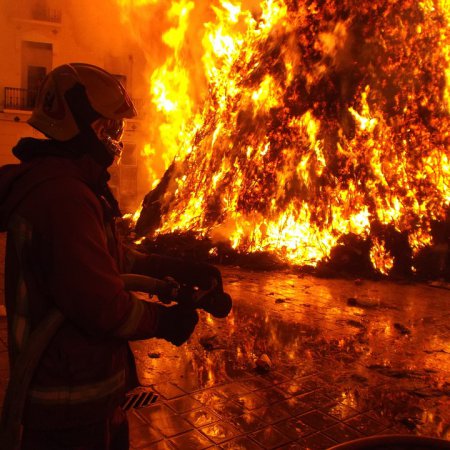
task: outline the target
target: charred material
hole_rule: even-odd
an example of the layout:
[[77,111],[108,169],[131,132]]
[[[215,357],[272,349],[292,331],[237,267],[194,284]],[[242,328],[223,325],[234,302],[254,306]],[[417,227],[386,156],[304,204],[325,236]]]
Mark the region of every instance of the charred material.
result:
[[158,183],[157,187],[148,193],[144,198],[142,205],[142,212],[138,219],[134,230],[137,236],[141,237],[148,234],[152,234],[160,225],[161,221],[161,208],[164,195],[166,194],[169,183],[173,174],[175,165],[173,163],[166,171],[160,182]]
[[[421,278],[448,277],[448,195],[448,131],[450,124],[446,78],[448,64],[443,51],[450,40],[445,27],[447,16],[440,6],[407,0],[400,2],[355,2],[351,0],[327,0],[316,3],[285,2],[287,12],[269,26],[268,15],[253,22],[238,50],[215,69],[219,75],[211,84],[201,123],[192,138],[155,190],[147,196],[136,230],[140,237],[158,231],[157,245],[161,245],[161,234],[184,238],[189,231],[203,240],[219,234],[233,242],[216,257],[236,262],[246,253],[256,253],[256,262],[268,253],[285,262],[302,267],[316,267],[323,272],[352,272],[359,276],[371,276],[375,273],[406,278],[414,276],[413,267]],[[433,228],[437,223],[442,230],[437,234]]]
[[[389,247],[394,255],[394,264],[390,271],[384,275],[375,270],[370,259],[371,238],[365,239],[352,234],[344,236],[340,239],[339,244],[332,249],[330,257],[320,262],[317,266],[309,265],[289,265],[275,255],[267,252],[242,253],[235,249],[227,242],[214,243],[210,238],[201,236],[193,232],[175,232],[145,238],[139,246],[140,251],[147,253],[153,253],[214,264],[237,266],[246,269],[262,271],[278,270],[290,267],[300,273],[307,273],[326,278],[351,278],[358,277],[368,279],[379,279],[383,278],[425,281],[432,280],[441,280],[450,281],[450,266],[449,247],[444,245],[430,245],[413,257],[404,235],[388,227],[384,231],[384,235],[388,236]],[[447,228],[439,226],[439,230]]]

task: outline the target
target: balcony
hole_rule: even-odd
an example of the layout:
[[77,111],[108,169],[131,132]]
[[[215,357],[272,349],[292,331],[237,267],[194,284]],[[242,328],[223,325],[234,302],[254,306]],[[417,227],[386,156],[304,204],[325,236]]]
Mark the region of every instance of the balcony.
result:
[[16,18],[20,21],[25,21],[38,22],[44,24],[61,24],[62,12],[60,5],[53,0],[20,0],[16,5]]
[[23,88],[5,87],[4,90],[4,110],[11,110],[30,111],[33,109],[36,102],[37,95],[37,91]]
[[61,9],[52,8],[45,4],[38,3],[31,11],[31,18],[38,21],[56,23],[61,23]]

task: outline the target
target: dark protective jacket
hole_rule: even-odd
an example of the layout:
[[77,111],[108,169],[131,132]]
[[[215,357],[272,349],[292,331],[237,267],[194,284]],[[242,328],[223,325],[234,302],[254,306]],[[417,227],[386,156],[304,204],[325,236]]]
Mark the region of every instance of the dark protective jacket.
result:
[[[19,164],[0,167],[0,231],[7,231],[5,279],[5,291],[8,325],[9,353],[11,366],[33,331],[51,308],[56,306],[67,318],[48,346],[36,371],[25,407],[24,425],[40,429],[64,428],[97,422],[107,417],[123,399],[124,394],[133,381],[134,367],[127,341],[155,336],[158,324],[158,311],[155,304],[139,300],[125,290],[119,274],[123,270],[119,248],[114,238],[111,208],[103,196],[106,172],[87,155],[75,158],[52,156],[49,141],[26,140],[19,144],[20,150],[15,152],[23,161]],[[39,148],[46,147],[40,156],[29,156],[27,146]]]

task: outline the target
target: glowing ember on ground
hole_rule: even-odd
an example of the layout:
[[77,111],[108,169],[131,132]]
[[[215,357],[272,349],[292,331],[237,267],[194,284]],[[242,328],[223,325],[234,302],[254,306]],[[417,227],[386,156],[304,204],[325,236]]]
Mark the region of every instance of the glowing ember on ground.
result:
[[[229,240],[234,248],[244,252],[268,251],[291,263],[314,265],[328,257],[344,236],[352,234],[371,241],[371,260],[378,270],[386,274],[393,265],[393,256],[386,245],[386,229],[406,234],[413,254],[432,242],[431,231],[433,221],[444,221],[450,202],[450,16],[448,0],[356,2],[352,0],[294,1],[229,2],[211,3],[207,11],[201,2],[180,0],[165,8],[171,24],[161,38],[168,50],[165,63],[152,72],[150,82],[154,116],[160,118],[158,145],[165,150],[166,168],[175,156],[175,165],[167,186],[160,198],[162,217],[158,234],[190,230],[217,240]],[[191,93],[203,85],[197,82],[199,66],[203,71],[205,102],[202,111],[200,97]],[[202,28],[195,28],[195,36],[203,35],[199,42],[192,42],[192,23],[198,24],[200,12],[206,16]],[[134,3],[121,0],[128,12]]]

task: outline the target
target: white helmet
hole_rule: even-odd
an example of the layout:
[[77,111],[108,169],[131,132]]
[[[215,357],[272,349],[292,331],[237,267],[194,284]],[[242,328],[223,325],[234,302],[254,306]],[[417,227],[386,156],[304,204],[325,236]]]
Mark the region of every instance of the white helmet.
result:
[[119,128],[125,118],[135,117],[137,113],[131,100],[121,83],[111,74],[96,66],[83,63],[63,64],[51,71],[44,80],[39,90],[36,104],[28,123],[47,136],[59,141],[68,141],[80,133],[80,122],[68,101],[68,95],[75,86],[83,86],[86,96],[90,113],[85,119],[90,123],[99,118],[109,119],[112,128]]

